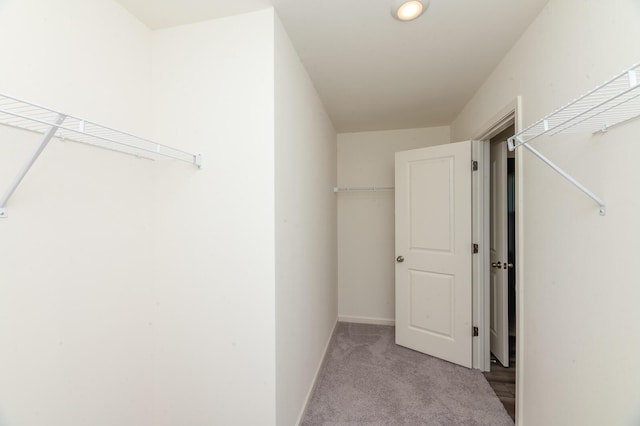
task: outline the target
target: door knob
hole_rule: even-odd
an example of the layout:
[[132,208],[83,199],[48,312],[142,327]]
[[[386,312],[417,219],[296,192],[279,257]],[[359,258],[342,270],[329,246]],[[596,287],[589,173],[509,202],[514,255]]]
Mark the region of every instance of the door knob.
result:
[[400,263],[404,262],[404,257],[402,256],[398,256],[396,259],[397,262]]
[[511,268],[513,268],[513,264],[511,263],[506,263],[505,261],[504,265],[504,269]]
[[494,262],[490,264],[492,265],[491,266],[495,268],[501,268],[502,266],[501,262]]

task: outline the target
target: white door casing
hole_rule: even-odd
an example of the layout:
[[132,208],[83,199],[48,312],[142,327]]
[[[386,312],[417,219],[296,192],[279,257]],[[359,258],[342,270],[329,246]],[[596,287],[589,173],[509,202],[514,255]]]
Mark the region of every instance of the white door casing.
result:
[[490,265],[488,265],[490,272],[490,345],[491,351],[504,367],[509,367],[509,338],[508,315],[508,241],[507,222],[508,218],[507,205],[507,151],[506,142],[491,144],[490,197]]
[[472,364],[472,246],[471,141],[450,144],[396,153],[395,167],[396,223],[396,343],[409,348],[470,368]]

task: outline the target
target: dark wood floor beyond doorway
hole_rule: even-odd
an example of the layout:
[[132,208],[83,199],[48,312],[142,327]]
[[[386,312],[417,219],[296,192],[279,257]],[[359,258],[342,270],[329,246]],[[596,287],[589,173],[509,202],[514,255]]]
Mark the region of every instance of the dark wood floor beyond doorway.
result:
[[515,380],[516,374],[515,338],[516,337],[510,336],[510,366],[506,368],[492,358],[491,368],[491,372],[484,372],[485,377],[511,417],[515,422],[515,407],[516,385]]

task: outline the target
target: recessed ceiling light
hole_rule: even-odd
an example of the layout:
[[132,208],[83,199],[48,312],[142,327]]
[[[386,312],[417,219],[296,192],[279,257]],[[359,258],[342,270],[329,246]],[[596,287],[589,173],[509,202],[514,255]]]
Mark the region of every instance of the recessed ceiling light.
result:
[[394,0],[392,5],[391,12],[392,16],[397,19],[403,21],[409,21],[413,20],[417,18],[428,8],[429,4],[429,0]]

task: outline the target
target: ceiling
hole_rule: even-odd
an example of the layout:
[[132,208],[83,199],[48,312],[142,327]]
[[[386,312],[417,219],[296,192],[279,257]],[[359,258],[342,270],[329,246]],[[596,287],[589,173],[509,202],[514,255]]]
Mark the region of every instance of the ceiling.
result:
[[397,129],[449,125],[549,0],[433,0],[424,15],[412,22],[400,22],[390,16],[391,0],[155,0],[116,0],[153,30],[274,7],[287,31],[318,91],[338,132]]

